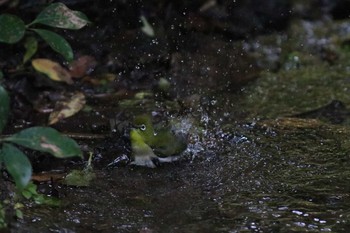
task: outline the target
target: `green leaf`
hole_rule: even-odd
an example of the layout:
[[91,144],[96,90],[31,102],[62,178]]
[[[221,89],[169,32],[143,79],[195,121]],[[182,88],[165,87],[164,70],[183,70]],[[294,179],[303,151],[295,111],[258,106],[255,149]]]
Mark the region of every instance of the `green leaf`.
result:
[[26,155],[25,155],[18,149],[14,146],[10,144],[4,142],[3,147],[1,152],[3,159],[4,163],[7,170],[15,181],[16,185],[19,189],[23,189],[29,182],[31,178],[32,172],[32,167],[30,162]]
[[[53,206],[59,206],[60,204],[60,200],[56,199],[58,198],[49,197],[43,194],[39,193],[38,193],[37,189],[37,185],[36,185],[31,181],[21,192],[22,195],[27,199],[33,200],[36,204],[43,204]],[[22,207],[19,207],[16,209],[20,208]]]
[[30,199],[34,197],[32,196],[38,195],[37,190],[37,185],[35,185],[32,181],[30,182],[29,182],[25,188],[21,191],[22,196],[26,198],[26,199]]
[[23,59],[23,64],[27,62],[37,51],[38,47],[38,42],[36,38],[34,37],[28,37],[25,42],[24,46],[26,50]]
[[46,127],[34,127],[25,129],[9,137],[2,140],[10,142],[35,150],[43,152],[47,152],[58,158],[66,158],[76,156],[82,157],[82,153],[77,143],[72,139],[64,135],[52,128]]
[[36,18],[31,24],[39,23],[42,24],[54,27],[68,29],[79,29],[83,27],[89,23],[90,22],[87,18],[86,15],[81,12],[72,10],[62,3],[53,3],[44,9]]
[[9,113],[9,97],[5,89],[0,85],[0,133],[1,133],[7,122],[8,115]]
[[14,15],[8,14],[4,14],[0,15],[0,42],[2,42],[12,44],[17,42],[23,38],[25,31],[25,25],[23,21],[21,19]]
[[23,196],[24,197],[27,199],[30,199],[32,197],[32,193],[27,190],[24,190],[21,192]]
[[52,49],[64,56],[64,58],[68,61],[72,61],[73,59],[73,52],[71,47],[69,43],[61,36],[54,32],[42,29],[31,29],[40,35],[50,46]]
[[15,216],[19,219],[23,219],[24,217],[23,218],[23,213],[20,209],[16,209],[15,212]]
[[26,186],[25,190],[29,192],[33,195],[38,195],[37,190],[37,185],[32,182],[31,182]]

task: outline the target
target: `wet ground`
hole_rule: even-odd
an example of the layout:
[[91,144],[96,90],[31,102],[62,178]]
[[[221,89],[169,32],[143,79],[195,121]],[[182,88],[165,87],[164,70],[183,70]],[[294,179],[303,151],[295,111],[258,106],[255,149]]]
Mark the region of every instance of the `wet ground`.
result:
[[[11,222],[10,228],[12,232],[238,232],[346,232],[350,230],[349,164],[350,136],[348,107],[350,103],[349,58],[348,40],[350,20],[333,21],[328,18],[313,20],[290,19],[289,26],[282,30],[242,39],[231,23],[224,24],[217,18],[202,18],[195,14],[188,18],[196,22],[186,26],[185,34],[169,44],[161,29],[159,38],[150,38],[135,29],[126,30],[132,23],[124,25],[125,21],[117,21],[125,37],[120,37],[107,25],[101,33],[92,34],[102,43],[90,45],[99,64],[90,76],[103,79],[112,73],[114,80],[106,85],[93,86],[89,81],[76,81],[76,85],[69,87],[48,85],[35,75],[30,75],[39,85],[28,85],[19,75],[7,83],[17,100],[10,124],[17,127],[6,129],[10,133],[19,128],[46,122],[47,114],[27,107],[29,93],[34,89],[46,90],[29,101],[34,106],[43,105],[42,100],[53,99],[54,94],[64,95],[70,91],[80,89],[85,93],[90,110],[83,111],[54,125],[56,129],[68,134],[93,135],[89,138],[77,139],[86,154],[94,152],[93,166],[96,177],[88,187],[66,186],[55,180],[54,185],[62,202],[60,207],[30,204],[24,207],[24,219]],[[119,134],[110,134],[110,119],[121,123],[134,115],[148,111],[161,120],[175,119],[189,134],[189,144],[182,161],[163,165],[155,169],[127,166],[106,167],[117,157],[128,153],[128,142],[121,139]],[[53,174],[69,172],[73,168],[84,168],[82,161],[57,161],[34,155],[33,168],[39,174],[43,171]],[[158,88],[161,77],[171,82],[170,90]],[[87,34],[73,35],[72,39],[79,48],[79,42]],[[295,0],[295,10],[301,14],[312,5],[301,8]],[[247,27],[243,34],[254,29]],[[17,117],[22,114],[26,121]],[[232,40],[232,33],[238,36]]]

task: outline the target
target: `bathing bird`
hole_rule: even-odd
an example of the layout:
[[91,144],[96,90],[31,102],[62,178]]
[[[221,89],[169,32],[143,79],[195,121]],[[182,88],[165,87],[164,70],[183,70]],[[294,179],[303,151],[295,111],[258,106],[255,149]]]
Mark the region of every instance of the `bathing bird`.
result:
[[187,144],[184,135],[176,134],[171,128],[171,126],[154,127],[151,117],[148,115],[139,115],[141,116],[136,116],[133,123],[133,127],[130,131],[131,149],[131,157],[132,161],[131,164],[149,167],[154,168],[159,164],[165,162],[170,162],[178,160],[181,156],[181,153],[187,148]]

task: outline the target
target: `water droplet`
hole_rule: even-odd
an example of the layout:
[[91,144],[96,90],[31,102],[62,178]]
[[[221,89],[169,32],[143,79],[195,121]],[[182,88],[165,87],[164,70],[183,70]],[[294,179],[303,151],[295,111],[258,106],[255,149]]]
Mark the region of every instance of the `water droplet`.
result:
[[302,212],[297,210],[293,210],[292,213],[299,215],[302,215],[304,213]]

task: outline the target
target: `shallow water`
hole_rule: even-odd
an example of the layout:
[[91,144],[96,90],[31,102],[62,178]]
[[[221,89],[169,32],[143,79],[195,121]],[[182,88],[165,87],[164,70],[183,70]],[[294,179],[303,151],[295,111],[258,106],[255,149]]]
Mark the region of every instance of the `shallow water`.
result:
[[195,157],[173,164],[167,164],[156,169],[133,167],[122,167],[97,171],[97,180],[88,188],[75,188],[61,187],[60,192],[64,193],[63,206],[58,208],[34,207],[26,209],[24,220],[13,226],[13,232],[176,232],[347,232],[350,228],[349,172],[347,171],[350,164],[346,141],[347,130],[339,126],[327,125],[313,120],[292,119],[264,120],[246,124],[223,122],[225,129],[205,129],[212,133],[202,139],[203,150],[198,152]]

